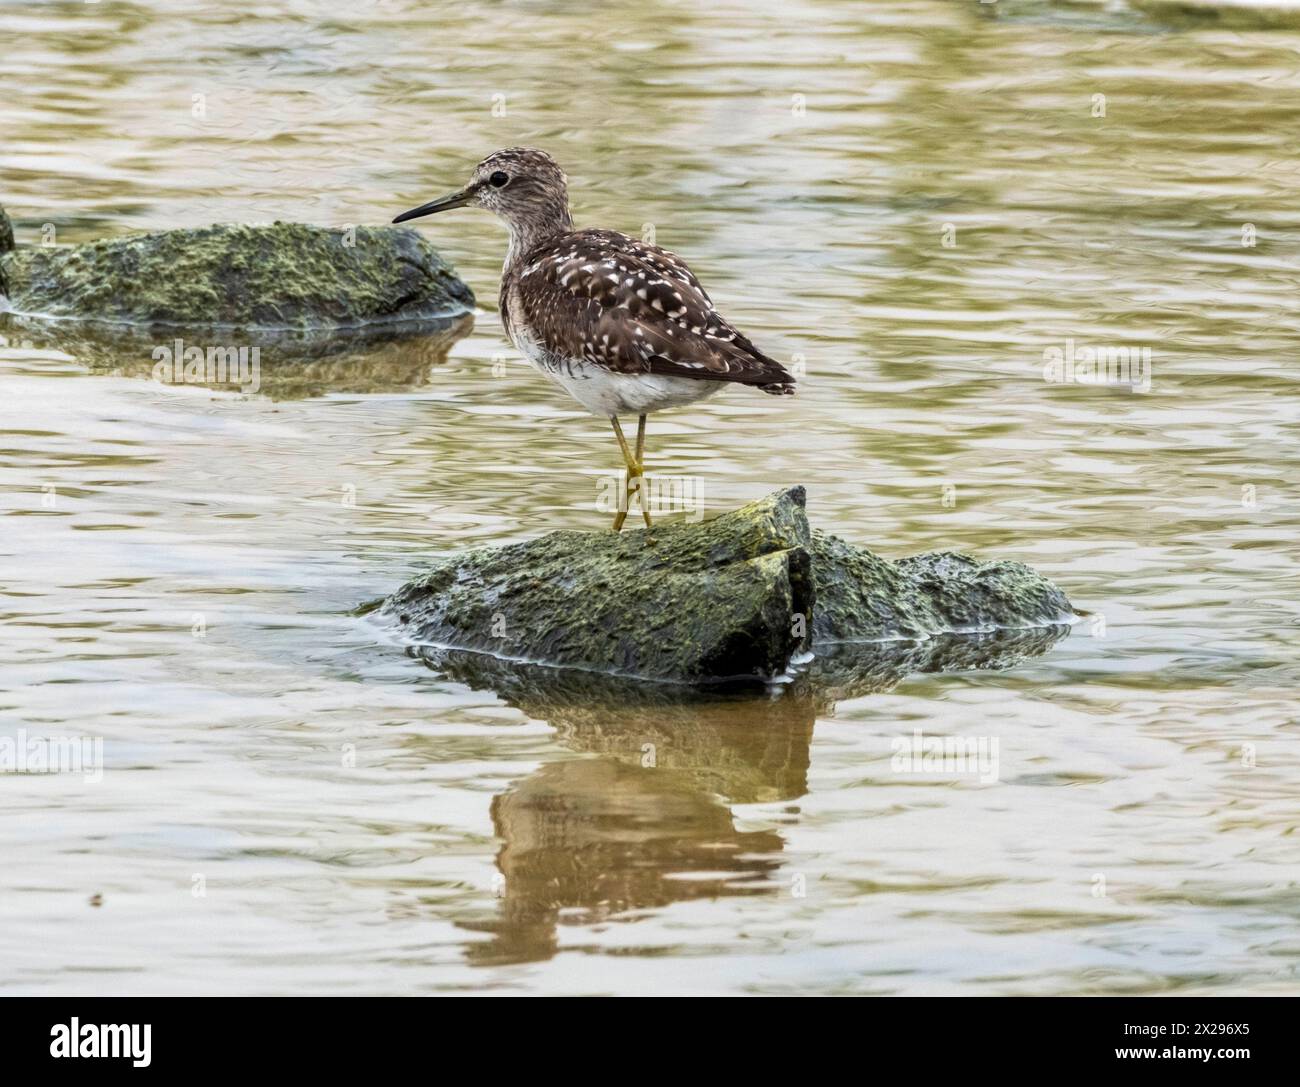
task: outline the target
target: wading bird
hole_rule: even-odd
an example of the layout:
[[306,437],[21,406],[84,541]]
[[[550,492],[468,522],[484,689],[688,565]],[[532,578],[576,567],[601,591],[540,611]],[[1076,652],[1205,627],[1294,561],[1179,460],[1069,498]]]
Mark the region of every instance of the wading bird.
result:
[[[638,493],[646,526],[651,525],[642,474],[647,414],[696,401],[730,383],[753,386],[773,395],[794,393],[794,378],[782,365],[762,353],[718,313],[697,278],[680,258],[661,248],[611,230],[573,228],[564,173],[552,157],[541,150],[517,147],[498,150],[477,164],[466,187],[397,216],[395,224],[463,206],[485,207],[503,219],[511,232],[499,296],[500,316],[509,339],[531,362],[591,412],[610,418],[628,473],[626,499],[614,520],[614,531],[621,530],[632,495]],[[639,416],[635,447],[629,446],[618,417],[629,413]]]

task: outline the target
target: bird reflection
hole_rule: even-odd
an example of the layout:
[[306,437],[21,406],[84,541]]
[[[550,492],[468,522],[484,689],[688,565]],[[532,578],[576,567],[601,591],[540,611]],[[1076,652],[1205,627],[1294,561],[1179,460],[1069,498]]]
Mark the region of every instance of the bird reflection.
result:
[[495,833],[504,843],[496,859],[502,878],[499,910],[493,919],[464,926],[493,935],[489,941],[470,944],[466,955],[477,965],[548,959],[557,949],[559,924],[587,925],[615,918],[633,919],[637,911],[692,899],[772,892],[783,839],[773,831],[737,831],[729,808],[699,788],[689,773],[640,765],[611,756],[549,763],[493,800],[491,810]]
[[643,911],[695,899],[790,892],[780,873],[784,840],[775,830],[737,831],[730,805],[795,801],[806,792],[814,721],[833,712],[836,701],[890,689],[909,673],[1005,667],[1046,651],[1069,630],[1066,626],[986,635],[940,637],[923,642],[823,646],[811,666],[786,687],[762,693],[681,688],[504,661],[484,655],[427,648],[411,651],[447,678],[492,691],[530,717],[547,720],[572,756],[549,762],[493,799],[491,813],[495,834],[503,843],[497,856],[499,900],[492,915],[461,926],[489,936],[466,947],[467,958],[476,965],[542,961],[557,952],[560,926],[635,921]]

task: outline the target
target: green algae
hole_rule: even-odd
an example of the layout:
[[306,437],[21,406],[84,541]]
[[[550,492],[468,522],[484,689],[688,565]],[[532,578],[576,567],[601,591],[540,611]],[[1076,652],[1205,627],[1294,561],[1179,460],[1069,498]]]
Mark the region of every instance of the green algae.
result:
[[[1038,628],[1068,622],[1073,612],[1062,590],[1022,564],[1002,561],[986,563],[946,551],[893,562],[808,527],[803,487],[794,487],[699,524],[680,523],[617,534],[562,531],[504,548],[483,548],[446,557],[383,602],[380,613],[399,623],[429,661],[450,650],[600,673],[691,684],[772,678],[786,671],[797,654],[809,649],[829,657],[836,646],[970,632]],[[911,663],[924,669],[934,654]]]
[[422,236],[412,229],[357,227],[346,230],[279,222],[270,225],[219,225],[132,235],[68,247],[22,247],[0,256],[0,283],[15,313],[131,325],[230,327],[262,329],[342,328],[450,317],[471,311],[474,295]]

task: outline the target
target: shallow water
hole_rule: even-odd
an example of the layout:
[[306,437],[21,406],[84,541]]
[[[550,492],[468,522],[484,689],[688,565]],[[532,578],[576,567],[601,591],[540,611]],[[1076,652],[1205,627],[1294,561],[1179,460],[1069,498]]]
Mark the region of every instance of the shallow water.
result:
[[[651,421],[650,471],[687,481],[710,511],[801,481],[813,521],[892,556],[944,548],[1029,561],[1094,616],[1044,655],[1004,670],[912,675],[874,694],[662,704],[509,698],[429,669],[356,611],[446,550],[604,524],[596,499],[618,453],[605,428],[545,384],[508,348],[493,312],[504,234],[485,214],[463,211],[421,225],[477,291],[484,310],[445,356],[410,346],[268,371],[256,396],[152,382],[145,351],[114,359],[60,350],[9,328],[1,351],[0,734],[103,738],[103,780],[70,773],[1,776],[0,991],[38,993],[820,992],[909,993],[1277,992],[1294,990],[1300,953],[1297,827],[1297,384],[1300,188],[1294,148],[1300,15],[1292,6],[1000,3],[643,4],[626,13],[529,2],[476,6],[405,3],[213,5],[156,3],[0,3],[0,132],[0,195],[23,243],[62,242],[219,220],[375,223],[457,185],[481,153],[513,142],[546,146],[568,167],[578,222],[643,232],[688,258],[725,313],[771,353],[807,371],[794,401],[735,391]],[[1045,350],[1090,347],[1150,348],[1149,390],[1044,381]],[[894,769],[893,741],[914,733],[998,741],[998,780]]]

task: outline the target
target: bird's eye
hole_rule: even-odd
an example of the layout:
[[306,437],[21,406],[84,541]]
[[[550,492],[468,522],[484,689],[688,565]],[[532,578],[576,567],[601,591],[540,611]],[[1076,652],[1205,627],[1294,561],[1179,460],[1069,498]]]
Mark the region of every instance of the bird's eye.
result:
[[489,181],[492,186],[496,188],[502,188],[508,183],[509,177],[504,171],[496,171],[490,176]]

